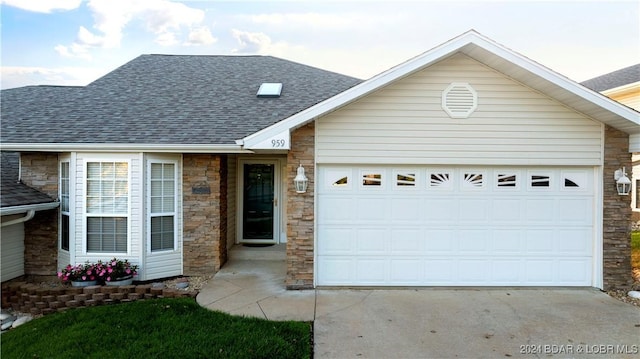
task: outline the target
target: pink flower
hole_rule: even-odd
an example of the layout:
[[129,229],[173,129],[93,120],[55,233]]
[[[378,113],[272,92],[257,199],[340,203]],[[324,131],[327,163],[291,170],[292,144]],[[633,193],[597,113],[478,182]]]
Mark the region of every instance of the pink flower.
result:
[[107,267],[107,272],[110,273],[114,272],[113,271],[113,270],[110,266],[108,269]]
[[116,261],[112,261],[111,265],[114,266],[118,265],[117,264],[117,262]]
[[111,281],[111,277],[107,277],[106,279],[107,281]]
[[86,280],[87,277],[83,275],[81,278],[83,279],[81,280]]
[[59,278],[62,278],[63,274],[62,272],[58,272],[57,275]]
[[130,269],[126,269],[126,271],[124,271],[128,274],[131,274],[131,270]]

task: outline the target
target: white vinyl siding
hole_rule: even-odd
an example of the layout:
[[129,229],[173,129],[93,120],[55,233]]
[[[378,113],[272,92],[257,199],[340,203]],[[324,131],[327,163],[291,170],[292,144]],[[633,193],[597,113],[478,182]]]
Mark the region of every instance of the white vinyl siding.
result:
[[[144,252],[142,266],[144,270],[139,274],[140,280],[147,280],[182,275],[182,167],[179,155],[147,154],[145,158],[146,166],[145,198],[146,204],[146,248]],[[164,222],[162,228],[158,227],[160,221]]]
[[[517,165],[598,165],[602,163],[602,125],[521,84],[462,54],[457,54],[352,103],[316,121],[316,159],[318,163],[428,164]],[[442,91],[455,82],[467,83],[477,91],[477,108],[467,119],[451,119],[442,108]]]
[[60,164],[59,188],[60,208],[60,236],[59,249],[66,251],[69,251],[70,241],[70,173],[70,161],[62,161]]
[[[1,248],[1,281],[3,282],[24,275],[24,223],[18,223],[1,228],[0,238]],[[21,216],[7,217],[5,220],[12,220]]]

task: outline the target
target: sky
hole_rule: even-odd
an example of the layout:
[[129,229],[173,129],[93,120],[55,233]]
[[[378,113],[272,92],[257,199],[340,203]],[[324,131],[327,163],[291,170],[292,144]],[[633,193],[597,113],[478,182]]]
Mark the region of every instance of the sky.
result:
[[32,85],[86,85],[140,55],[147,54],[238,55],[270,55],[363,79],[369,78],[428,50],[471,29],[567,77],[579,82],[635,64],[640,63],[640,1],[505,1],[366,1],[247,1],[107,0],[0,0],[1,62],[0,85],[3,89]]

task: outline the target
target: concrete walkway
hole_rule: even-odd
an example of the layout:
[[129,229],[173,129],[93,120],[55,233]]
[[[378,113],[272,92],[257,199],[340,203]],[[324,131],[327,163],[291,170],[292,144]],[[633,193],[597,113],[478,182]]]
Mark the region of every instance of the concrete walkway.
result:
[[314,358],[412,358],[549,357],[638,357],[640,353],[640,308],[618,301],[595,289],[497,288],[441,289],[437,288],[382,290],[331,290],[327,289],[296,291],[288,291],[284,289],[285,261],[230,260],[201,291],[196,300],[204,307],[233,314],[276,320],[314,321]]

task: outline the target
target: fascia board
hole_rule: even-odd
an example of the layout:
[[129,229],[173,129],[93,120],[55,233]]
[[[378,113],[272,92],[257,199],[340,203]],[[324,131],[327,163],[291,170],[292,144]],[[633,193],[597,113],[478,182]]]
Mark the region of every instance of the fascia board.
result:
[[7,215],[11,215],[16,214],[25,213],[32,210],[37,211],[47,210],[56,208],[59,206],[59,202],[50,202],[35,204],[6,207],[0,208],[0,215],[4,216]]
[[[526,57],[512,51],[498,44],[493,41],[478,34],[479,41],[475,44],[506,60],[539,77],[576,95],[610,112],[619,116],[636,125],[640,125],[640,118],[637,112],[595,91],[589,89],[549,69]],[[637,131],[640,132],[640,126]]]
[[6,151],[31,151],[54,152],[70,152],[79,151],[109,153],[130,152],[149,152],[172,153],[254,153],[241,147],[241,145],[219,145],[197,144],[106,144],[102,143],[98,144],[84,143],[1,143],[0,148]]

